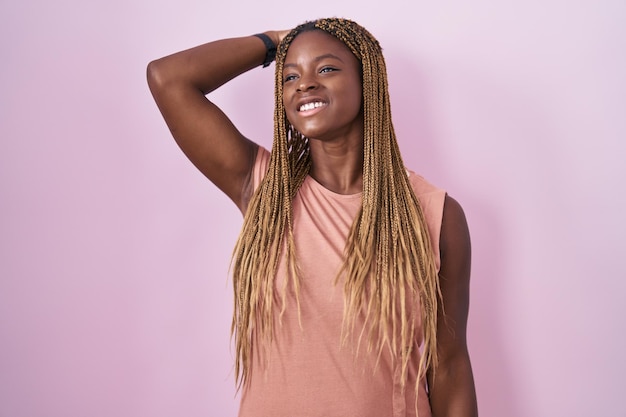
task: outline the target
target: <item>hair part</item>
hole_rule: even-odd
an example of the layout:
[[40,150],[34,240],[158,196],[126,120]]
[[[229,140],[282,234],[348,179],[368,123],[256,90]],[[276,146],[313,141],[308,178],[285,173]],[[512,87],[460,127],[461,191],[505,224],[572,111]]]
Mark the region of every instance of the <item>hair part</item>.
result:
[[[310,169],[311,159],[308,139],[295,130],[287,119],[283,102],[283,66],[290,43],[301,33],[313,30],[322,30],[343,42],[361,63],[363,91],[364,135],[363,186],[362,206],[350,230],[345,249],[345,261],[337,277],[337,282],[344,281],[344,310],[342,343],[346,343],[351,334],[358,334],[357,352],[364,336],[369,352],[379,357],[387,349],[393,360],[401,360],[403,387],[407,380],[409,360],[417,339],[421,339],[422,335],[415,334],[415,326],[421,319],[423,332],[423,347],[415,389],[428,370],[436,368],[437,361],[437,314],[441,296],[433,251],[422,209],[414,193],[401,157],[392,122],[385,61],[378,41],[364,28],[349,19],[329,18],[307,22],[293,29],[281,42],[276,55],[274,137],[268,171],[252,198],[245,216],[243,228],[233,254],[233,272],[235,307],[231,329],[235,336],[236,354],[235,370],[238,386],[247,381],[251,370],[253,343],[259,343],[258,350],[264,356],[273,339],[275,313],[286,309],[287,286],[295,295],[299,315],[299,281],[292,226],[292,201]],[[283,248],[288,274],[277,297],[275,291],[275,276]],[[413,310],[412,300],[419,300],[421,318]],[[361,330],[354,327],[363,321]]]

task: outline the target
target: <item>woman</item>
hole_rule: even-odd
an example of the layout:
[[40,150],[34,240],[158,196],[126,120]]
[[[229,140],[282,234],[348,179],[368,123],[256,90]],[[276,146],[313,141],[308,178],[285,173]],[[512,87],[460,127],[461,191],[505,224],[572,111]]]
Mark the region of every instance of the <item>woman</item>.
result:
[[[148,82],[157,104],[179,146],[202,173],[235,202],[246,218],[233,258],[235,305],[233,326],[236,342],[236,374],[243,389],[239,416],[421,416],[476,416],[477,410],[473,378],[465,337],[469,301],[470,239],[462,208],[455,200],[403,166],[392,125],[385,65],[379,43],[363,28],[351,20],[333,18],[307,22],[290,31],[270,31],[257,35],[216,41],[154,61],[148,65]],[[241,134],[222,111],[205,96],[238,75],[273,60],[276,53],[276,96],[274,142],[270,153]]]

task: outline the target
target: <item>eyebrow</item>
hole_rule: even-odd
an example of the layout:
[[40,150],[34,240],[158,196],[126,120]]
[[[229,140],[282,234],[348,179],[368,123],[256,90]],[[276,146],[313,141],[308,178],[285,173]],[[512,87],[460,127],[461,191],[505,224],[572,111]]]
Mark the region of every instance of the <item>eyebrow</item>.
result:
[[[343,63],[344,61],[339,57],[333,54],[329,53],[328,53],[316,57],[315,59],[314,57],[314,62],[318,62],[324,59],[328,58],[335,59]],[[294,63],[287,63],[283,66],[284,68],[289,67],[295,67],[298,65]]]

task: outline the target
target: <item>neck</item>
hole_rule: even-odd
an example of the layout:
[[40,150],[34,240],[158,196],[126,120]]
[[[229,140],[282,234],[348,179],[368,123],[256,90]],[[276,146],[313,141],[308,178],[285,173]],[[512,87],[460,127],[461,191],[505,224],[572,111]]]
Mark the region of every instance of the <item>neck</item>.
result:
[[310,140],[311,159],[312,163],[309,175],[329,190],[339,194],[355,194],[362,191],[363,177],[363,144],[362,139],[358,141],[337,143],[332,143],[315,140]]

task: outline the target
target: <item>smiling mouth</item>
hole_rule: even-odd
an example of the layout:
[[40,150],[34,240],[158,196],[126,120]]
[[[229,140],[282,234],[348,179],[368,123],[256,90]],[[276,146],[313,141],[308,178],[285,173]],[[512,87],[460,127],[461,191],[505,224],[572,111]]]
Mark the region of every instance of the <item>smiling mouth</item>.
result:
[[300,112],[311,110],[322,107],[326,105],[326,103],[322,102],[310,102],[312,103],[307,103],[300,106],[298,110]]

